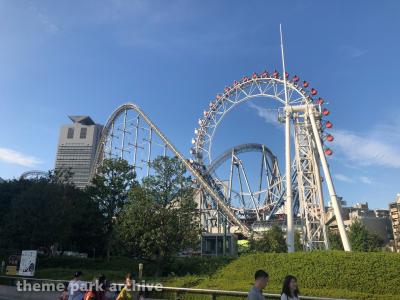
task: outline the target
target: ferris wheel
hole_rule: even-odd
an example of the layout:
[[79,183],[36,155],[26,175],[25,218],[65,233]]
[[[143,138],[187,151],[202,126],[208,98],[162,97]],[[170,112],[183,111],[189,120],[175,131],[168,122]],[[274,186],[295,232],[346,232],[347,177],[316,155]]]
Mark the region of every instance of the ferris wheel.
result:
[[[239,81],[235,80],[231,86],[226,86],[223,92],[216,95],[215,99],[210,102],[208,107],[204,110],[203,115],[198,121],[199,127],[194,130],[195,135],[192,141],[193,146],[190,151],[196,161],[209,165],[212,161],[212,149],[214,137],[218,127],[228,113],[240,104],[262,97],[274,102],[277,112],[282,113],[285,105],[284,90],[284,81],[277,70],[272,73],[265,71],[259,74],[255,73],[250,76],[245,76]],[[312,88],[308,91],[309,84],[306,80],[300,83],[300,79],[296,74],[292,79],[286,81],[289,105],[316,104],[320,107],[324,104],[324,99],[319,97],[315,100],[314,98],[318,93],[316,89]],[[329,121],[321,122],[319,129],[321,135],[325,135],[321,127],[332,128],[333,124]],[[330,112],[326,107],[321,110],[323,116],[328,116]],[[330,142],[334,140],[332,135],[327,134],[326,139]],[[326,147],[325,152],[328,156],[332,154],[332,150]],[[290,75],[286,72],[285,76],[288,80]],[[282,116],[277,114],[277,119],[281,118]]]
[[[325,249],[329,247],[326,229],[325,208],[320,167],[322,163],[325,175],[329,178],[328,187],[331,199],[336,197],[325,156],[333,155],[328,143],[333,141],[334,137],[326,131],[334,126],[331,121],[323,119],[331,113],[324,105],[324,99],[318,96],[318,91],[310,86],[308,81],[302,80],[296,75],[290,78],[287,72],[282,75],[276,70],[272,72],[264,71],[260,73],[254,73],[250,76],[245,76],[229,85],[211,101],[197,122],[199,126],[195,129],[190,152],[195,162],[212,171],[221,159],[213,160],[213,145],[217,130],[226,116],[240,104],[262,98],[269,103],[271,111],[275,111],[277,120],[281,122],[286,122],[286,118],[290,118],[289,131],[285,134],[294,140],[294,156],[291,160],[292,172],[288,183],[286,178],[276,171],[274,177],[277,184],[280,188],[277,196],[273,201],[261,203],[255,200],[255,195],[261,195],[262,187],[254,193],[249,187],[248,180],[243,176],[248,187],[248,192],[238,191],[232,193],[232,177],[228,179],[228,193],[225,193],[227,203],[232,211],[244,222],[248,223],[250,215],[253,222],[267,221],[276,213],[282,205],[281,199],[286,198],[287,191],[284,187],[290,185],[292,191],[291,195],[296,201],[286,211],[298,210],[299,217],[302,222],[303,239],[308,249]],[[236,166],[244,171],[243,165],[233,149],[231,156],[232,166]],[[340,212],[336,206],[336,212],[341,220]],[[233,195],[237,196],[240,201],[233,200]],[[214,174],[214,178],[221,182],[220,178]],[[287,212],[287,218],[291,217]]]

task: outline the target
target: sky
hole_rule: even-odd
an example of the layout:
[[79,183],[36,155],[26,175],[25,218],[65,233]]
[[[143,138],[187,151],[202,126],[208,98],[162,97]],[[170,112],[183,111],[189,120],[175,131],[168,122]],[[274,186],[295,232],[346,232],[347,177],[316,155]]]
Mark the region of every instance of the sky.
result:
[[[280,69],[279,24],[283,25],[287,71],[309,81],[328,102],[335,140],[331,147],[335,154],[328,160],[338,194],[349,204],[367,201],[372,208],[386,208],[400,190],[400,100],[398,96],[400,62],[399,55],[400,1],[240,1],[236,0],[170,1],[140,0],[24,1],[0,0],[0,178],[17,178],[22,172],[33,169],[46,170],[53,169],[60,126],[69,123],[68,115],[89,115],[97,122],[103,124],[115,108],[124,102],[135,102],[142,108],[183,154],[187,155],[198,119],[211,100],[230,83],[256,71]],[[233,146],[245,142],[265,143],[283,163],[283,131],[273,122],[260,101],[242,105],[227,116],[216,135],[215,146],[216,155]]]

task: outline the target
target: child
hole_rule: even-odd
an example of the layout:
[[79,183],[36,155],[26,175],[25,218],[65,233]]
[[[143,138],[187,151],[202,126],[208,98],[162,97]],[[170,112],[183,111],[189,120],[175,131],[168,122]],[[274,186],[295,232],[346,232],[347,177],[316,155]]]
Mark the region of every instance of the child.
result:
[[131,273],[128,273],[125,278],[125,285],[124,287],[119,294],[116,300],[132,300],[137,298],[137,293],[134,293],[135,288],[134,286],[133,277]]
[[65,282],[64,285],[64,290],[59,297],[59,300],[68,300],[68,282]]

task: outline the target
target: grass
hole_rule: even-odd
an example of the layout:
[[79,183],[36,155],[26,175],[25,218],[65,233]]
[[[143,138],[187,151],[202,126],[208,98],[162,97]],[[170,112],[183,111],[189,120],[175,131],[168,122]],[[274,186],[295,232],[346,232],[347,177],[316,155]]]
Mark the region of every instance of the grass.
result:
[[240,258],[221,268],[209,277],[200,277],[172,278],[165,280],[165,285],[180,286],[184,285],[189,287],[248,291],[252,283],[254,272],[258,269],[266,269],[270,275],[270,282],[266,292],[279,293],[281,289],[281,284],[285,275],[290,274],[294,275],[298,278],[301,289],[302,295],[335,297],[353,299],[400,299],[400,255],[393,253],[350,253],[331,251],[329,252],[313,252],[309,253],[299,252],[290,254],[284,253],[279,254],[269,253],[252,254]]
[[[248,291],[253,281],[253,274],[258,269],[266,269],[270,275],[270,283],[265,292],[274,293],[279,293],[284,276],[288,274],[294,275],[298,278],[302,295],[321,296],[352,299],[400,299],[400,254],[392,253],[349,253],[338,251],[320,252],[273,253],[265,253],[251,254],[234,259],[215,258],[211,259],[199,258],[179,259],[169,267],[170,275],[162,278],[154,278],[155,265],[144,262],[144,275],[149,282],[161,282],[166,286],[205,288],[244,291]],[[83,279],[88,280],[103,272],[111,281],[122,282],[125,273],[137,270],[139,261],[129,258],[117,257],[108,263],[100,260],[68,258],[40,258],[36,277],[68,280],[76,270],[81,270],[84,274]],[[185,299],[205,299],[204,296],[185,295]]]

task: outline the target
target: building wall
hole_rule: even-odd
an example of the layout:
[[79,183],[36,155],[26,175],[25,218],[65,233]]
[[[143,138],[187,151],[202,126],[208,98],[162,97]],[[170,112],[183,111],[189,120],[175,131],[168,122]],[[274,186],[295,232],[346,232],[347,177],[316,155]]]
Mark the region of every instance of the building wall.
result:
[[103,126],[98,124],[90,124],[90,122],[84,122],[74,121],[74,123],[70,125],[63,125],[60,130],[59,140],[55,168],[57,170],[70,170],[72,173],[72,181],[78,188],[84,188],[89,182],[91,171],[92,170],[95,158],[97,146],[100,138],[101,131]]
[[[389,211],[381,209],[370,210],[367,203],[358,203],[351,207],[341,207],[344,222],[347,229],[356,221],[358,221],[364,225],[368,231],[377,235],[385,244],[389,243],[392,236],[392,230],[389,217]],[[328,209],[327,217],[333,220],[328,226],[332,232],[337,232],[337,224],[333,217],[333,211],[330,207]]]
[[393,234],[394,246],[394,250],[398,252],[400,252],[400,193],[399,195],[398,193],[396,202],[392,203],[389,204],[390,217],[392,225]]

